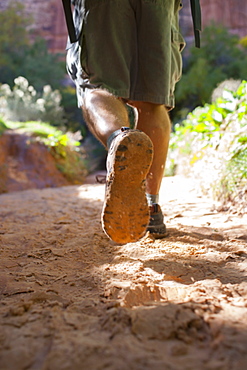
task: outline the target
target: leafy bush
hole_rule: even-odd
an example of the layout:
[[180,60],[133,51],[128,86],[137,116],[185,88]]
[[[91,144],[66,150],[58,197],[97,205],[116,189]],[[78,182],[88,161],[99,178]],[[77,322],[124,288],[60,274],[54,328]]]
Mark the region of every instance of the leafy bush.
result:
[[211,102],[211,96],[214,89],[219,83],[227,79],[244,80],[247,75],[247,65],[246,61],[247,51],[243,39],[239,40],[238,36],[229,33],[227,29],[222,26],[213,25],[204,28],[202,35],[201,49],[190,47],[184,57],[184,62],[183,75],[181,80],[177,85],[175,93],[176,101],[176,107],[171,115],[177,119],[184,118],[186,114],[198,106]]
[[65,127],[70,131],[75,132],[80,131],[83,137],[85,137],[87,133],[87,127],[85,121],[84,121],[81,109],[77,107],[77,100],[76,91],[74,86],[66,86],[59,90],[61,93],[62,101],[61,99],[61,104],[64,109],[66,118]]
[[202,107],[198,107],[180,124],[175,125],[175,131],[172,135],[171,142],[171,149],[168,161],[168,167],[175,169],[180,173],[185,173],[200,179],[202,189],[206,192],[210,192],[215,198],[225,204],[229,201],[233,203],[242,198],[241,203],[247,205],[247,82],[244,80],[235,93],[228,90],[223,90],[223,96],[219,98],[213,104],[206,104]]
[[0,117],[0,136],[7,128],[5,121]]
[[[83,136],[85,135],[85,125],[83,121],[81,111],[77,107],[75,89],[70,87],[63,86],[66,72],[64,55],[55,54],[48,51],[47,43],[45,39],[40,38],[36,29],[35,34],[32,28],[32,19],[26,14],[24,5],[20,2],[12,1],[4,11],[0,12],[0,84],[8,85],[11,90],[14,86],[14,80],[19,76],[23,76],[35,90],[41,99],[44,92],[44,86],[49,85],[53,91],[58,90],[61,97],[60,106],[63,106],[63,114],[58,113],[53,104],[54,93],[51,94],[46,91],[47,98],[45,112],[49,114],[41,116],[39,111],[42,107],[33,109],[33,102],[31,98],[31,107],[25,107],[24,115],[22,115],[23,102],[14,103],[15,107],[18,111],[17,117],[11,116],[10,119],[21,120],[35,120],[39,119],[51,122],[57,126],[64,125],[67,130],[75,132],[80,130]],[[28,108],[29,114],[33,110],[32,114],[26,115],[27,109]],[[49,103],[48,98],[50,98],[51,104]],[[26,101],[28,99],[26,92]]]
[[75,140],[69,133],[64,133],[56,128],[47,123],[36,121],[19,122],[15,122],[7,121],[6,126],[10,129],[17,129],[24,133],[28,133],[35,137],[39,138],[39,141],[43,142],[46,145],[50,147],[63,146],[71,145],[78,146],[80,145],[79,141]]
[[10,82],[13,81],[13,77],[17,77],[21,75],[27,78],[30,83],[37,91],[41,91],[44,85],[50,85],[54,89],[60,89],[66,72],[64,56],[63,59],[60,54],[54,54],[49,52],[47,46],[46,40],[38,38],[31,44],[25,47],[22,50],[18,51],[18,56],[15,56],[15,60],[19,62],[16,64],[12,79]]
[[0,112],[7,120],[20,121],[39,120],[44,122],[48,122],[56,126],[63,126],[64,122],[64,111],[60,104],[61,102],[61,96],[58,90],[53,91],[49,85],[44,86],[42,94],[37,93],[33,86],[30,85],[26,78],[20,76],[14,80],[15,84],[12,90],[9,85],[5,84],[0,86]]
[[[24,6],[23,4],[15,2],[11,2],[5,11],[0,11],[0,67],[11,67],[15,65],[14,59],[10,56],[17,51],[22,49],[24,46],[29,44],[29,35],[26,29],[31,25],[31,20],[25,15]],[[3,78],[2,73],[0,78]]]

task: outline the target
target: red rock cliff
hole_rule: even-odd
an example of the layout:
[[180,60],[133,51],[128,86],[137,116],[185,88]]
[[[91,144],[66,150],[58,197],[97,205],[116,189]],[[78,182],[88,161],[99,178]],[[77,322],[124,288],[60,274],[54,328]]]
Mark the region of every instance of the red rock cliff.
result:
[[[27,13],[32,15],[34,20],[33,25],[34,34],[39,34],[47,40],[49,49],[52,52],[64,52],[66,43],[67,35],[62,5],[62,0],[20,0],[25,5]],[[204,27],[214,21],[218,24],[223,24],[233,33],[237,34],[241,37],[247,36],[247,0],[201,0],[203,27]],[[181,12],[181,26],[183,34],[187,37],[192,37],[193,33],[191,16],[190,11],[190,0],[183,0],[183,8]],[[5,9],[8,4],[11,0],[1,0],[0,5],[0,11]]]

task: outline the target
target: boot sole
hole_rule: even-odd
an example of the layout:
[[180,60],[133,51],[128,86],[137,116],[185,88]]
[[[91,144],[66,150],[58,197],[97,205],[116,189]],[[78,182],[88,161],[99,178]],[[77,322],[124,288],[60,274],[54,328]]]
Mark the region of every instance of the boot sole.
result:
[[130,130],[116,137],[110,150],[108,156],[111,156],[111,165],[112,167],[107,176],[105,200],[102,213],[102,226],[105,233],[114,241],[118,243],[122,243],[135,242],[145,235],[146,229],[149,222],[149,210],[146,198],[146,179],[153,157],[153,146],[151,141],[147,135],[142,132],[133,130]]
[[168,236],[167,230],[165,224],[161,224],[163,225],[153,226],[149,226],[147,227],[147,231],[151,233],[150,234],[156,239],[159,239],[164,238]]

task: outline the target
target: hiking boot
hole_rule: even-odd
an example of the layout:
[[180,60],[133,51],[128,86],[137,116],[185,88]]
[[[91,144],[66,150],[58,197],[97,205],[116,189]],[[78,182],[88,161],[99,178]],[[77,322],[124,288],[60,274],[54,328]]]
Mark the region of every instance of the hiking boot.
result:
[[161,208],[158,204],[154,204],[151,206],[149,206],[150,216],[149,225],[148,223],[147,229],[150,233],[153,236],[158,239],[158,238],[162,238],[166,236],[167,236],[166,226],[163,221],[163,215],[161,209]]
[[147,225],[149,221],[149,210],[145,193],[146,177],[153,159],[153,146],[151,141],[147,135],[141,131],[123,128],[117,136],[113,140],[110,146],[107,159],[107,172],[105,200],[102,213],[102,228],[109,238],[118,243],[122,243],[135,242],[145,235]]

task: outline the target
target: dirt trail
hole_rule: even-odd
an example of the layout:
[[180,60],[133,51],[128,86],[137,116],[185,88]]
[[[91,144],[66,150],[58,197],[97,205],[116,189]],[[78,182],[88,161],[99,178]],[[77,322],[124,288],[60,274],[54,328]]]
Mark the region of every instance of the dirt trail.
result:
[[162,240],[154,240],[148,235],[137,243],[118,245],[108,240],[100,228],[100,213],[104,191],[104,185],[69,186],[55,189],[33,190],[0,195],[0,370],[104,370],[147,370],[186,369],[247,370],[247,216],[242,217],[214,211],[212,202],[198,195],[191,181],[181,177],[165,178],[162,189],[161,202],[170,235]]

